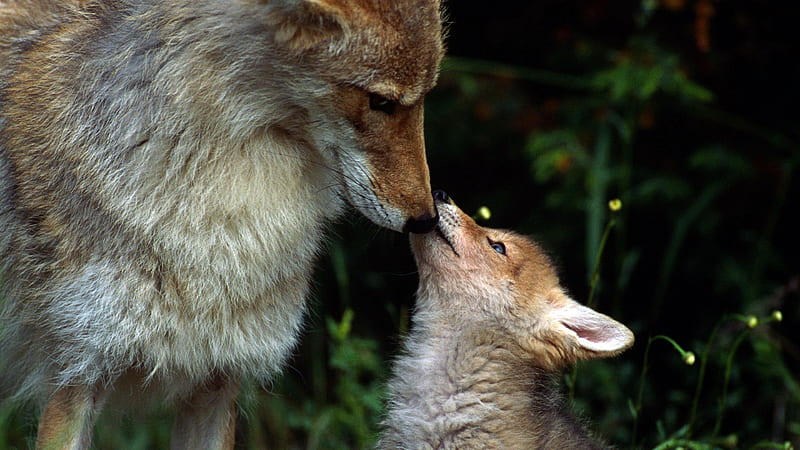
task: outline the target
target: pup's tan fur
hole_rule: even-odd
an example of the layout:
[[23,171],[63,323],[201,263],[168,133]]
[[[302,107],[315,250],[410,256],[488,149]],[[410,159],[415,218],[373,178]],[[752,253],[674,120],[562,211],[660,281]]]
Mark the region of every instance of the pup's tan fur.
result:
[[589,437],[579,422],[568,413],[558,393],[555,373],[577,360],[614,356],[633,344],[633,335],[625,326],[570,299],[561,287],[550,260],[537,244],[528,238],[508,231],[482,228],[452,204],[442,203],[438,206],[441,218],[437,232],[411,237],[412,247],[418,264],[420,280],[412,331],[405,342],[405,352],[395,363],[389,385],[390,401],[380,447],[414,449],[432,448],[565,449],[601,448],[602,444]]
[[1,372],[17,396],[49,399],[41,419],[40,447],[87,447],[93,419],[108,398],[140,399],[151,393],[179,404],[173,445],[190,448],[231,446],[234,402],[239,379],[252,376],[266,381],[276,373],[294,345],[302,321],[313,261],[320,250],[325,224],[340,215],[346,201],[379,225],[396,230],[427,231],[436,223],[422,134],[423,98],[435,83],[442,52],[439,0],[0,0],[0,277],[5,308],[2,315]]

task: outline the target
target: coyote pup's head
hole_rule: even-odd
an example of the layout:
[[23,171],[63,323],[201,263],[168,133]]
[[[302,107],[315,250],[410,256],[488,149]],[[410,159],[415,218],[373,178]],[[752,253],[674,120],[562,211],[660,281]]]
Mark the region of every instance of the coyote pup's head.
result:
[[522,349],[536,365],[546,370],[557,370],[578,360],[613,356],[630,347],[635,339],[628,328],[607,316],[579,304],[567,296],[560,284],[550,259],[536,243],[527,237],[508,231],[481,227],[448,200],[445,194],[438,190],[435,194],[441,221],[434,232],[410,237],[419,269],[420,285],[418,300],[418,309],[435,316],[447,315],[445,321],[463,327],[486,327],[508,337],[511,345]]
[[330,166],[339,173],[344,194],[351,204],[376,223],[398,231],[427,232],[436,225],[437,213],[431,195],[423,132],[423,102],[425,94],[435,85],[443,50],[439,0],[274,0],[265,2],[269,11],[267,23],[274,31],[273,38],[285,65],[300,66],[302,70],[290,84],[298,97],[292,102],[306,109],[312,142]]

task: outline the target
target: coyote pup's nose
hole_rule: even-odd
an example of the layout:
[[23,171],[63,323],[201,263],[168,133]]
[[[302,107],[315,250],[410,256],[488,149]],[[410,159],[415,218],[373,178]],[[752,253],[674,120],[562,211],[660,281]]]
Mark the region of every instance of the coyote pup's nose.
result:
[[446,203],[448,204],[451,203],[451,199],[445,191],[437,189],[438,190],[434,190],[432,194],[435,201],[435,202]]

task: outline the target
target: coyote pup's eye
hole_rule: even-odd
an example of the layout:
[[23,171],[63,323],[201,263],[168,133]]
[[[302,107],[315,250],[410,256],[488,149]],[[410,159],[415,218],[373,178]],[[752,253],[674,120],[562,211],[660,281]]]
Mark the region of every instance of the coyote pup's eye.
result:
[[369,108],[375,111],[380,111],[387,114],[393,114],[395,110],[397,103],[380,95],[376,94],[369,94]]
[[492,240],[487,238],[490,245],[496,252],[502,255],[506,255],[506,249],[505,245],[501,242],[497,242],[493,241]]

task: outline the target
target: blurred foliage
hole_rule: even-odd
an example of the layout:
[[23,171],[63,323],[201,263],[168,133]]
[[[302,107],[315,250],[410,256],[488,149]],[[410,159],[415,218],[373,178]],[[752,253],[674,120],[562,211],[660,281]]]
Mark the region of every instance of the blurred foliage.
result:
[[[449,48],[438,86],[426,100],[426,135],[433,186],[446,190],[470,215],[486,204],[493,211],[488,226],[513,228],[536,236],[558,259],[562,280],[575,297],[629,325],[637,335],[637,345],[617,359],[583,363],[564,380],[576,407],[619,448],[787,448],[786,442],[800,448],[800,239],[799,195],[800,135],[795,103],[800,96],[793,17],[776,2],[722,2],[714,0],[571,1],[503,2],[496,4],[461,0],[449,2]],[[368,448],[374,441],[382,409],[383,382],[407,325],[416,283],[415,270],[405,237],[378,229],[356,216],[334,229],[328,256],[319,265],[312,311],[303,344],[282,377],[269,387],[247,386],[237,441],[240,448]],[[169,416],[159,415],[149,422],[124,435],[134,444],[120,446],[106,426],[98,427],[98,448],[150,448],[163,446]],[[32,412],[13,413],[0,410],[0,442],[25,449]],[[611,216],[607,201],[618,197],[624,206]],[[688,350],[697,358],[692,366],[685,363]],[[770,314],[782,311],[781,323]],[[676,349],[657,336],[666,336]]]
[[313,449],[348,448],[372,448],[376,437],[375,433],[383,406],[383,385],[386,369],[377,349],[375,340],[350,336],[354,314],[351,309],[346,309],[340,321],[326,318],[327,334],[324,344],[324,353],[328,355],[327,366],[322,358],[315,370],[330,370],[329,374],[310,372],[316,379],[313,384],[321,383],[311,393],[299,394],[304,392],[303,383],[297,383],[295,376],[284,377],[275,388],[275,392],[260,401],[254,402],[255,411],[246,415],[249,434],[238,442],[247,448],[264,448],[269,441],[269,448],[289,448],[297,445],[298,440],[305,441],[305,448]]

